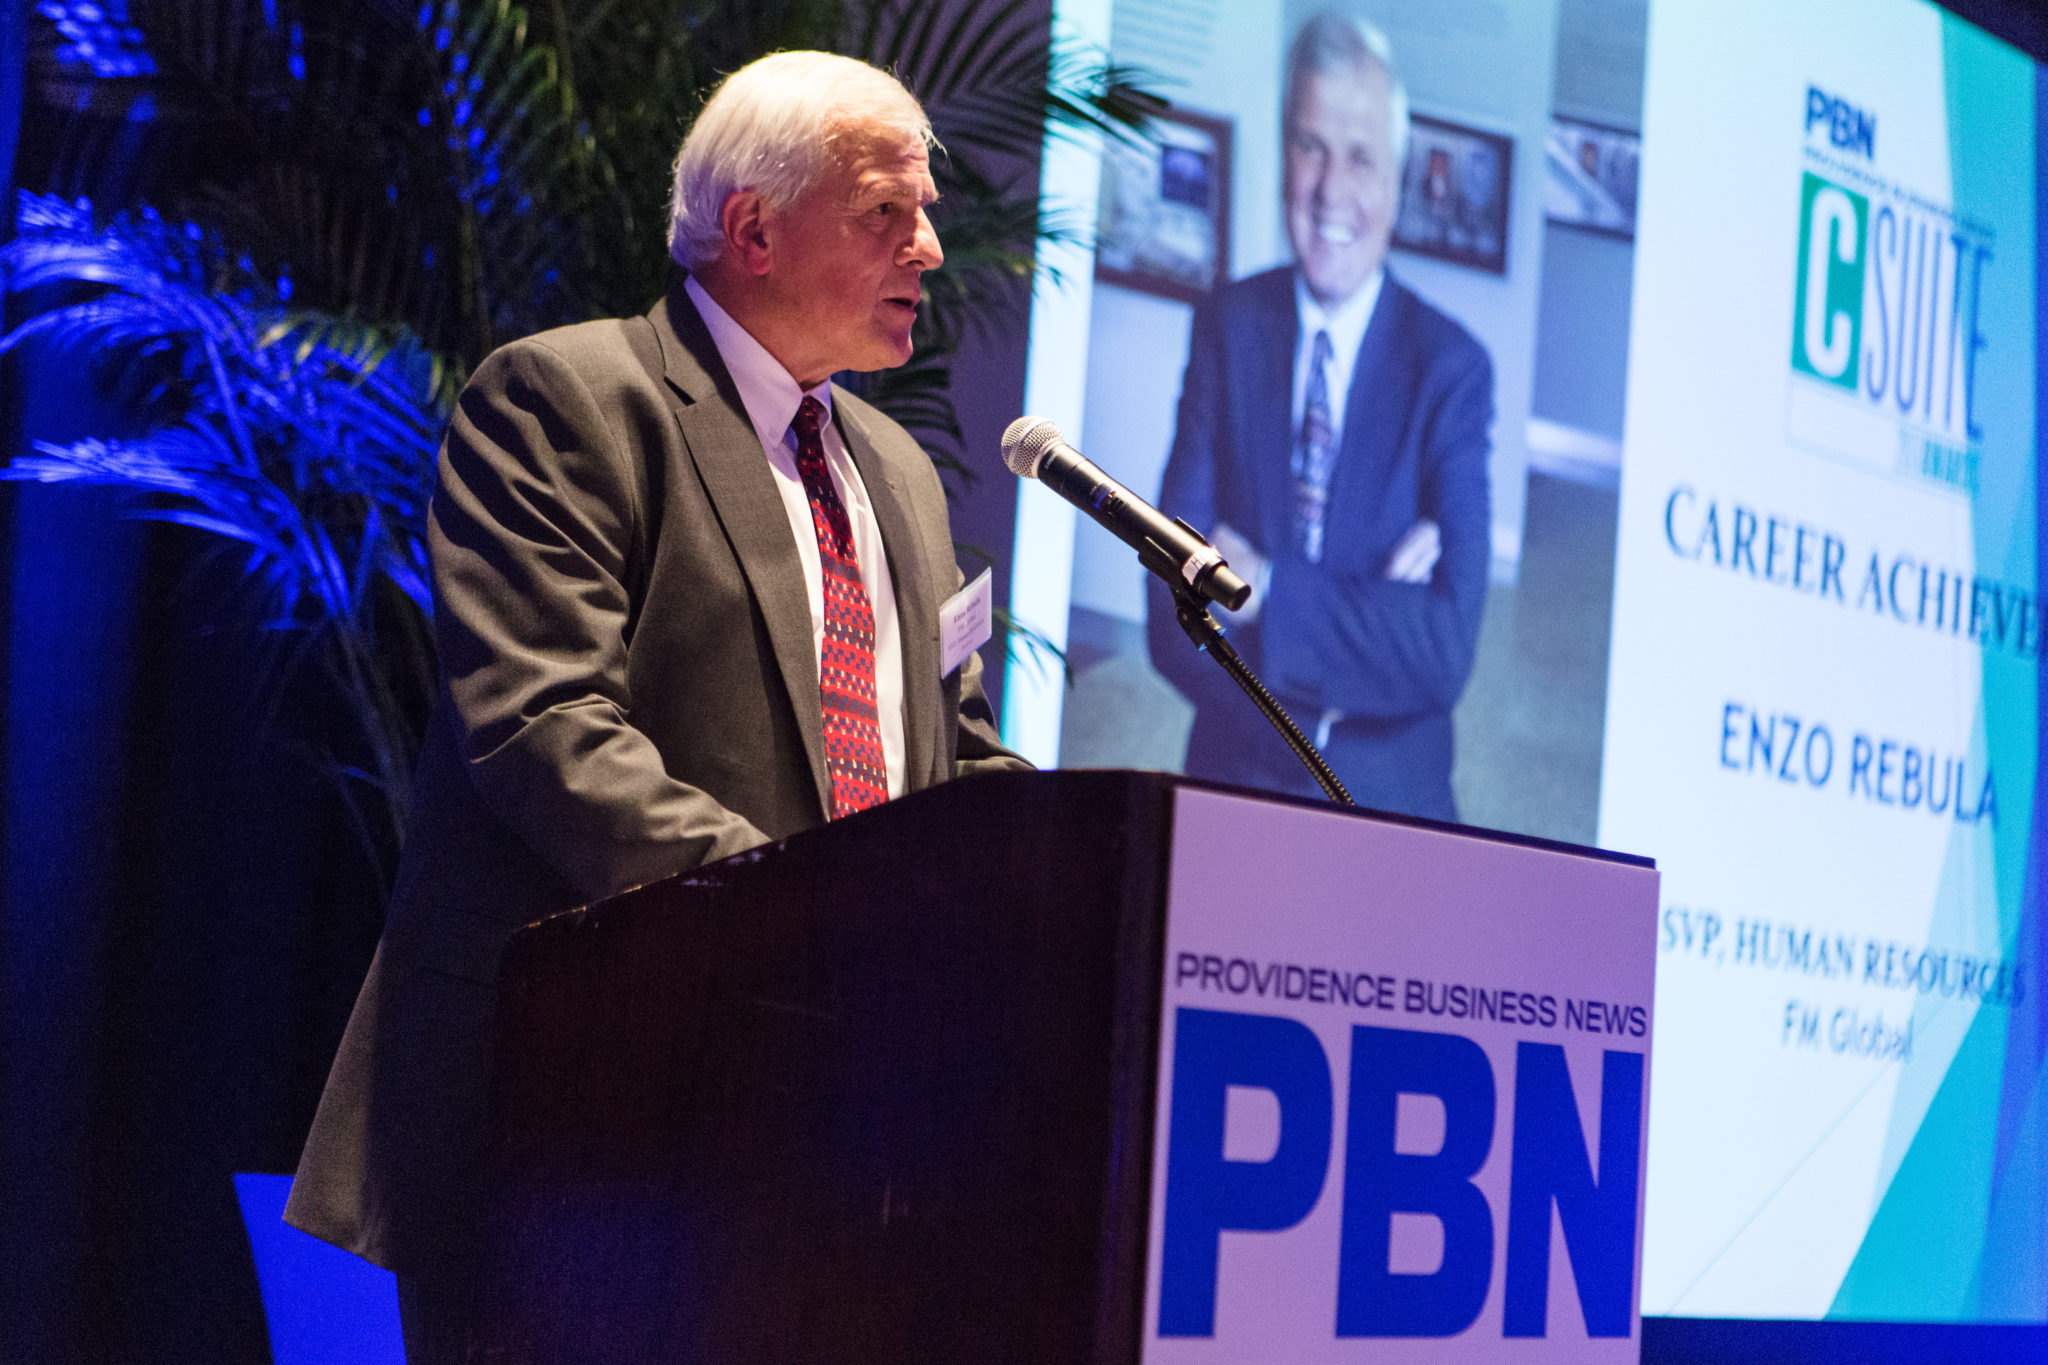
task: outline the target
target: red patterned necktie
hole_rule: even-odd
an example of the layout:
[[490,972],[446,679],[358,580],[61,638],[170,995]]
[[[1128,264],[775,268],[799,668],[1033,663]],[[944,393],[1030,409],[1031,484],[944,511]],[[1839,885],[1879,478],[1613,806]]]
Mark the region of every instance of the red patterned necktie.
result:
[[870,601],[864,587],[848,513],[838,497],[828,470],[820,431],[825,409],[816,398],[805,396],[791,425],[797,439],[796,462],[806,489],[819,549],[823,590],[823,639],[820,660],[823,730],[827,766],[833,789],[832,819],[882,803],[888,798],[885,758],[879,726],[875,660],[875,623]]

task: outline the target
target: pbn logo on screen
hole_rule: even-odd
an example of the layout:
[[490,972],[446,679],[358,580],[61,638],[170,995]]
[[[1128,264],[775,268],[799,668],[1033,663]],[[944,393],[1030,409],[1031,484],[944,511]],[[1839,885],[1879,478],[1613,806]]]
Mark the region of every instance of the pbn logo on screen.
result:
[[[1632,1327],[1644,1069],[1642,1053],[1610,1050],[1603,1053],[1597,1163],[1588,1147],[1562,1046],[1524,1041],[1516,1050],[1507,1209],[1497,1211],[1474,1179],[1489,1160],[1501,1114],[1494,1065],[1478,1043],[1461,1035],[1356,1025],[1351,1029],[1334,1333],[1338,1338],[1451,1337],[1475,1324],[1495,1280],[1496,1214],[1506,1214],[1503,1336],[1546,1337],[1554,1207],[1589,1337],[1629,1337]],[[1159,1337],[1214,1337],[1222,1233],[1281,1232],[1298,1225],[1318,1205],[1330,1172],[1334,1114],[1331,1061],[1315,1031],[1295,1019],[1181,1007],[1176,1011],[1158,1318]],[[1278,1146],[1264,1162],[1225,1156],[1226,1096],[1232,1086],[1265,1089],[1279,1100]],[[1390,1268],[1394,1217],[1401,1214],[1431,1217],[1441,1225],[1441,1261],[1432,1273],[1397,1273]],[[1402,1151],[1396,1139],[1397,1106],[1402,1095],[1433,1097],[1443,1106],[1443,1137],[1434,1152]]]
[[[1802,178],[1791,352],[1794,383],[1793,440],[1887,471],[1974,491],[1983,433],[1978,381],[1987,341],[1979,326],[1986,271],[1996,256],[1991,227],[1954,212],[1946,183],[1934,183],[1936,166],[1923,175],[1882,175],[1877,167],[1877,115],[1814,85],[1807,90],[1803,124],[1806,168]],[[1801,402],[1800,386],[1839,398],[1847,411]]]

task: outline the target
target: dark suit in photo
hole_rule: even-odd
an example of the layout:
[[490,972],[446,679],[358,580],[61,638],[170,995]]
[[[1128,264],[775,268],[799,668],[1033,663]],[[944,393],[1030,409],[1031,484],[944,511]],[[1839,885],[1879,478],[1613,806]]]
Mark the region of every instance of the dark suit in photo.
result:
[[[1298,324],[1293,268],[1280,268],[1227,285],[1198,308],[1160,506],[1208,534],[1227,523],[1272,561],[1270,583],[1256,623],[1234,625],[1220,613],[1233,644],[1312,739],[1332,712],[1324,756],[1362,806],[1455,820],[1450,779],[1453,755],[1451,711],[1471,673],[1491,560],[1488,461],[1493,395],[1491,360],[1471,335],[1387,272],[1348,382],[1345,418],[1329,487],[1323,558],[1314,564],[1294,548],[1293,400]],[[1196,652],[1179,629],[1166,591],[1154,582],[1148,601],[1148,633],[1153,664],[1197,707],[1186,766],[1191,774],[1280,791],[1319,795],[1314,780],[1220,668]],[[1418,520],[1439,525],[1442,553],[1427,584],[1387,580],[1388,557]]]

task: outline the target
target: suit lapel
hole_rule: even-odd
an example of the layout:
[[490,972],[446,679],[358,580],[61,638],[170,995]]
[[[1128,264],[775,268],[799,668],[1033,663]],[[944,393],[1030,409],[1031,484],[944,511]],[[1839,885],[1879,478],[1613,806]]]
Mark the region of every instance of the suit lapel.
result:
[[845,443],[868,493],[888,557],[901,645],[905,698],[906,790],[915,790],[934,780],[936,720],[940,707],[939,638],[934,600],[938,580],[908,509],[908,497],[892,464],[880,454],[864,424],[835,396],[833,410]]
[[1396,368],[1395,337],[1401,334],[1406,292],[1388,272],[1360,346],[1349,385],[1339,457],[1333,475],[1327,514],[1329,525],[1366,528],[1379,524],[1383,514],[1384,492],[1390,485],[1388,466],[1398,451],[1402,425],[1408,415],[1401,404],[1386,400]]
[[1263,511],[1263,526],[1236,528],[1261,539],[1266,555],[1284,554],[1292,544],[1294,496],[1291,458],[1295,435],[1292,411],[1293,375],[1299,330],[1292,271],[1277,271],[1271,276],[1277,297],[1251,310],[1257,324],[1248,338],[1252,349],[1240,356],[1241,370],[1252,382],[1243,408],[1250,424],[1246,449],[1258,452],[1248,463],[1247,475],[1257,483],[1253,505]]
[[678,421],[693,461],[759,606],[806,750],[823,810],[831,811],[830,782],[825,763],[821,701],[808,593],[787,513],[756,434],[707,329],[678,282],[649,315],[662,351],[665,378],[685,401],[676,408]]

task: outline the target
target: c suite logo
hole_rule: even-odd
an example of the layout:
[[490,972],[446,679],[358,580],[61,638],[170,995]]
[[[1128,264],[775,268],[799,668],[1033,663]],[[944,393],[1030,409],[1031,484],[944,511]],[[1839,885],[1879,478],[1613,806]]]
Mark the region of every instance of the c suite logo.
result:
[[[1974,492],[1983,436],[1977,380],[1988,343],[1978,324],[1987,268],[1997,259],[1993,229],[1956,212],[1947,185],[1906,184],[1878,172],[1878,114],[1816,85],[1808,86],[1804,112],[1805,168],[1802,180],[1791,349],[1796,439],[1863,464]],[[1845,400],[1837,404],[1801,404],[1801,387]]]

